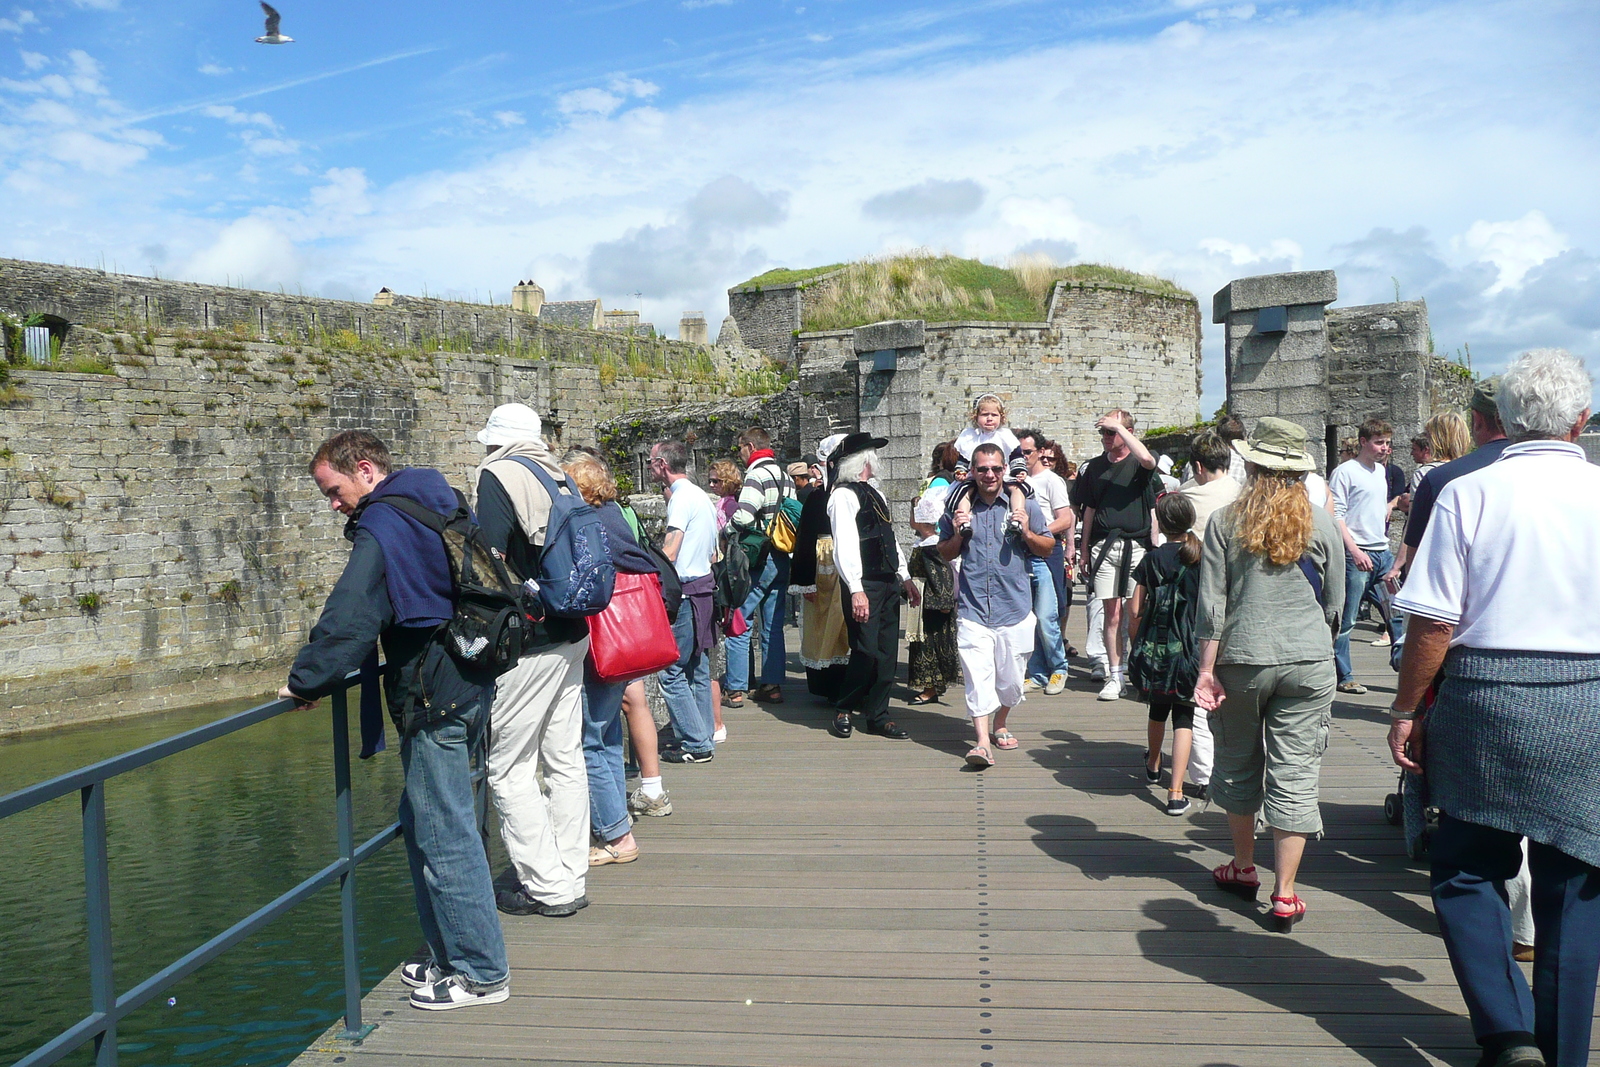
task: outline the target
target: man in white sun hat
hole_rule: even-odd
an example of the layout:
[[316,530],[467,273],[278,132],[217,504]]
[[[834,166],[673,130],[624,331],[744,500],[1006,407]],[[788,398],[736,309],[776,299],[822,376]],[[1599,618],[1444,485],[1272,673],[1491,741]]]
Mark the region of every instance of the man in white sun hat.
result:
[[[532,640],[516,666],[498,678],[492,710],[487,779],[517,883],[497,893],[497,904],[504,913],[568,917],[587,904],[585,892],[589,858],[589,799],[587,771],[581,745],[583,676],[589,636],[584,620],[549,617],[535,625]],[[550,510],[550,494],[539,474],[558,486],[566,478],[544,443],[539,415],[523,404],[496,407],[477,439],[488,452],[475,473],[477,519],[489,545],[501,552],[514,572],[525,579],[536,575]]]

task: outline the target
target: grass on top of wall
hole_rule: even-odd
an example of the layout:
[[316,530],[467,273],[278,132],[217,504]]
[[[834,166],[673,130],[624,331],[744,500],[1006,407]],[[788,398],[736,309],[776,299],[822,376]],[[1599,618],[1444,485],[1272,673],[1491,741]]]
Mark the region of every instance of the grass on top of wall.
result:
[[843,329],[893,319],[1013,321],[1043,322],[1056,280],[1129,285],[1193,299],[1192,295],[1167,279],[1097,264],[1058,265],[1044,257],[1020,257],[1007,267],[920,250],[850,263],[841,275],[828,280],[807,307],[803,326],[805,330]]
[[773,269],[739,284],[736,288],[773,286],[806,281],[821,275],[840,269],[847,264],[835,263],[827,265],[796,270],[785,268]]

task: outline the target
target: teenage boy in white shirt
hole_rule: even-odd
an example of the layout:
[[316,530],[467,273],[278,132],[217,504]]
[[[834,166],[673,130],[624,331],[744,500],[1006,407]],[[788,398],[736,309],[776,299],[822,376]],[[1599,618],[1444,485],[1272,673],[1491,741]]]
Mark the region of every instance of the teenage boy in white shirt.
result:
[[1386,462],[1391,452],[1392,427],[1381,419],[1369,418],[1359,426],[1357,457],[1339,465],[1328,481],[1336,520],[1345,545],[1347,560],[1345,601],[1334,652],[1340,693],[1363,694],[1367,689],[1354,679],[1350,655],[1350,634],[1362,600],[1370,592],[1381,605],[1389,598],[1377,596],[1377,588],[1393,565],[1388,536],[1389,498]]

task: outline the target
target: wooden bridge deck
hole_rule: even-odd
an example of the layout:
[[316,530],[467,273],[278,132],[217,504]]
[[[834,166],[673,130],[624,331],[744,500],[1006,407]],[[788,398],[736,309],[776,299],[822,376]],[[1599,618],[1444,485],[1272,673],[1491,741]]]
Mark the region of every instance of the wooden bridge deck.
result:
[[1143,707],[1133,702],[1098,703],[1086,679],[1056,698],[1030,698],[1012,724],[1023,745],[983,774],[962,770],[968,732],[956,689],[938,706],[896,709],[913,741],[829,737],[824,710],[791,684],[787,704],[728,713],[730,740],[710,765],[667,768],[675,815],[642,821],[640,861],[591,871],[590,907],[572,919],[505,918],[514,994],[507,1004],[432,1014],[408,1009],[396,974],[366,997],[367,1019],[380,1025],[358,1048],[327,1035],[298,1061],[304,1067],[466,1063],[760,1065],[1135,1065],[1472,1064],[1478,1053],[1434,922],[1423,868],[1405,858],[1400,832],[1385,823],[1379,807],[1395,782],[1382,742],[1393,676],[1370,648],[1359,649],[1363,676],[1385,687],[1338,706],[1321,783],[1327,838],[1310,846],[1300,882],[1310,913],[1292,937],[1268,932],[1263,911],[1214,891],[1207,869],[1226,860],[1227,833],[1220,810],[1167,818],[1164,789],[1142,782]]

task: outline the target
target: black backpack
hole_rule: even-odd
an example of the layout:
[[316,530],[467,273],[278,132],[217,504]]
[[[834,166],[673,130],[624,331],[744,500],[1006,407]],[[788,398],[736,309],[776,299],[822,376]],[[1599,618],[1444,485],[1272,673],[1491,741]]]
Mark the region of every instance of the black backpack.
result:
[[1198,665],[1193,634],[1194,606],[1183,591],[1183,580],[1194,564],[1181,564],[1178,572],[1169,580],[1151,589],[1149,605],[1145,610],[1144,622],[1132,643],[1128,664],[1129,680],[1146,698],[1175,699],[1188,703],[1192,701],[1198,673]]
[[456,489],[458,506],[448,517],[410,500],[395,496],[385,497],[379,502],[397,509],[441,536],[452,575],[454,610],[452,618],[438,629],[435,637],[463,668],[501,675],[516,665],[526,643],[533,641],[533,615],[523,587],[486,543],[462,493]]
[[738,534],[730,524],[724,530],[720,537],[721,559],[712,563],[712,574],[714,578],[714,605],[717,609],[729,611],[742,606],[748,597],[752,585],[749,558],[745,551]]

